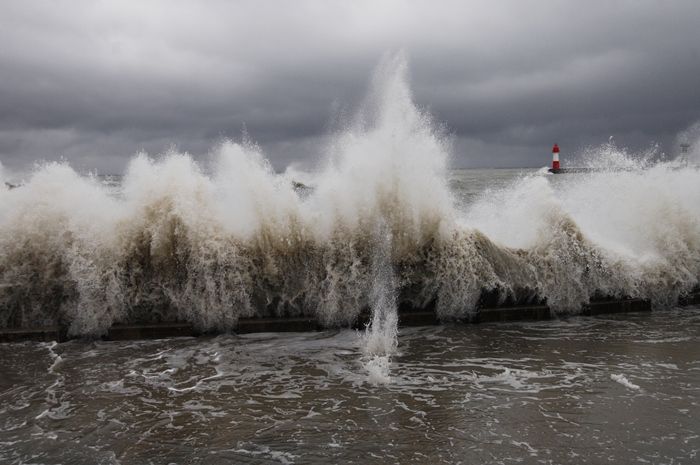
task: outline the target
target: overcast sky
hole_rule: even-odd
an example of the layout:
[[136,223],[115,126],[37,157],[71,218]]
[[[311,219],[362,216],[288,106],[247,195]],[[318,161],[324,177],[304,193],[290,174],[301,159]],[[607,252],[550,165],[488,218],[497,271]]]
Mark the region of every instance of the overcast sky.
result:
[[362,100],[374,66],[387,51],[404,49],[410,61],[411,84],[417,104],[428,109],[454,138],[455,166],[541,166],[548,163],[551,144],[558,141],[564,154],[607,141],[609,136],[635,150],[657,142],[670,154],[676,151],[675,135],[700,117],[700,0],[523,1],[276,1],[59,1],[3,0],[0,4],[0,161],[10,169],[23,170],[38,160],[66,158],[78,169],[121,173],[130,157],[141,149],[157,155],[174,145],[203,158],[222,137],[239,137],[244,124],[251,138],[260,144],[276,168],[315,159],[338,114],[349,111]]

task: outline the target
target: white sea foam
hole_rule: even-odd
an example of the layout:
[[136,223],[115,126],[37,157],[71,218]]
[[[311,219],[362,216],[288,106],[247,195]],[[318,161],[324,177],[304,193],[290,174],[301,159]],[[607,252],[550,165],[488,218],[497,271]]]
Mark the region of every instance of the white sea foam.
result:
[[639,390],[640,386],[635,384],[631,382],[622,374],[611,374],[611,379],[624,386],[630,389],[635,390]]
[[377,385],[382,384],[391,384],[390,367],[391,362],[388,356],[381,356],[375,355],[364,362],[365,369],[367,370],[367,378],[369,383]]

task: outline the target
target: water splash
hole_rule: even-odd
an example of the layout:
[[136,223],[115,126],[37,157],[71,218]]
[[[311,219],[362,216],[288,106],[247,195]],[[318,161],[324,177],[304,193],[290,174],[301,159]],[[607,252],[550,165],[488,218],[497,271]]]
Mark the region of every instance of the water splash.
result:
[[391,354],[395,349],[395,307],[400,304],[435,308],[440,319],[469,318],[483,294],[496,292],[501,299],[545,299],[556,312],[575,312],[597,294],[650,298],[661,309],[698,284],[700,273],[700,173],[696,165],[646,160],[644,154],[631,154],[608,144],[590,151],[600,158],[614,160],[629,169],[553,179],[540,173],[526,176],[504,189],[492,191],[460,212],[448,188],[446,172],[450,151],[450,141],[412,101],[404,56],[386,56],[373,77],[370,91],[355,120],[332,138],[325,165],[304,180],[315,189],[303,197],[294,192],[290,174],[275,174],[258,146],[248,141],[225,141],[215,149],[212,164],[196,163],[190,155],[173,151],[156,158],[141,153],[132,160],[120,186],[107,186],[97,177],[81,176],[63,162],[39,165],[20,189],[0,189],[0,327],[64,324],[72,335],[100,335],[116,322],[181,320],[205,330],[231,330],[241,316],[312,316],[327,326],[352,324],[367,307],[375,310],[367,342],[368,354]]
[[368,373],[368,380],[374,384],[385,384],[391,381],[390,373],[391,363],[391,356],[395,354],[398,346],[398,318],[396,296],[397,285],[391,261],[391,235],[385,222],[380,220],[377,225],[375,235],[377,243],[372,262],[372,269],[373,279],[370,297],[371,307],[371,321],[362,338],[362,346],[364,358],[364,366]]
[[695,166],[700,165],[700,121],[696,121],[683,131],[680,132],[676,138],[676,144],[681,150],[680,157],[681,161],[694,164]]

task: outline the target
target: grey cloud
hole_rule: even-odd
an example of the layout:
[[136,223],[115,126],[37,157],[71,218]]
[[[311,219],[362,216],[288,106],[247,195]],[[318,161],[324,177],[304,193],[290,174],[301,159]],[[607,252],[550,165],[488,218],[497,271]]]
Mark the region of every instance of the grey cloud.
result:
[[700,4],[694,1],[659,2],[655,1],[529,2],[311,2],[171,2],[162,0],[125,5],[121,2],[4,2],[0,9],[0,152],[2,164],[19,170],[39,159],[67,158],[79,168],[121,172],[132,154],[140,150],[158,153],[174,145],[203,157],[223,137],[239,136],[243,124],[264,149],[278,170],[293,162],[314,162],[339,112],[349,112],[361,99],[374,65],[387,50],[405,49],[411,60],[412,85],[417,103],[428,108],[455,138],[455,166],[539,166],[547,161],[542,155],[555,140],[573,152],[615,136],[619,142],[638,149],[655,142],[672,152],[676,134],[700,117],[700,93],[696,89],[700,66]]

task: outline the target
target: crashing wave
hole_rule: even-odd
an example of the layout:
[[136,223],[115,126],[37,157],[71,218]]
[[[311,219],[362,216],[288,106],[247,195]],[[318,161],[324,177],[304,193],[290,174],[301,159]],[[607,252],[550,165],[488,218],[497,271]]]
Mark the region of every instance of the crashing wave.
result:
[[314,188],[299,196],[289,175],[276,175],[256,145],[226,141],[216,149],[216,162],[205,168],[187,154],[171,152],[155,159],[141,153],[132,160],[117,192],[95,177],[81,176],[64,163],[47,163],[36,169],[20,189],[0,189],[0,328],[63,323],[72,335],[99,335],[116,322],[188,320],[202,330],[231,330],[241,316],[311,315],[327,326],[351,324],[376,298],[377,225],[388,235],[386,255],[393,276],[385,284],[398,303],[434,308],[441,319],[468,318],[489,291],[502,301],[545,300],[555,312],[575,312],[590,299],[602,295],[650,298],[657,307],[667,306],[698,284],[700,273],[700,173],[695,166],[658,163],[618,173],[596,173],[576,177],[556,189],[543,173],[532,174],[459,210],[446,181],[450,141],[412,101],[404,58],[388,57],[376,72],[371,90],[355,121],[337,135],[328,150],[327,166],[310,180]]

